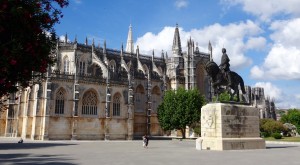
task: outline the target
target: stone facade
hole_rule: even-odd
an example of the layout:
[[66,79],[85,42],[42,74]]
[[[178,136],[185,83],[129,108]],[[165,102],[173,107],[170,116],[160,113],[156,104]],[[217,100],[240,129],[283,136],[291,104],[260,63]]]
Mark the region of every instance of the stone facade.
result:
[[266,97],[264,92],[264,88],[260,87],[254,87],[249,89],[251,90],[249,91],[248,91],[251,98],[251,105],[259,109],[261,119],[266,118],[270,118],[276,120],[277,120],[275,109],[276,111],[276,109],[274,100],[270,99],[270,97]]
[[162,52],[160,58],[153,55],[141,55],[138,48],[133,52],[133,41],[130,27],[126,51],[123,51],[123,45],[120,50],[107,49],[105,40],[102,47],[96,47],[93,43],[89,45],[87,41],[83,44],[78,43],[76,38],[73,42],[68,42],[67,35],[64,42],[58,42],[55,55],[57,61],[55,65],[49,69],[43,81],[19,92],[10,97],[9,110],[0,114],[0,136],[9,136],[43,140],[68,140],[72,139],[83,140],[97,140],[132,139],[146,134],[153,135],[164,135],[157,118],[157,107],[161,102],[165,90],[181,87],[188,89],[196,87],[210,101],[210,83],[204,69],[205,63],[211,59],[211,50],[206,53],[200,52],[192,39],[187,40],[187,52],[182,52],[180,37],[178,28],[176,25],[172,49],[173,53],[171,57]]

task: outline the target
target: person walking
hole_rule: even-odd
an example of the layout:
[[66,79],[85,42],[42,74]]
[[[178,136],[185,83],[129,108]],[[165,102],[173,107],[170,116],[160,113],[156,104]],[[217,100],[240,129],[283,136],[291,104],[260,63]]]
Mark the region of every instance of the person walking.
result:
[[144,148],[148,148],[148,143],[149,139],[147,135],[144,135],[143,138],[143,146]]

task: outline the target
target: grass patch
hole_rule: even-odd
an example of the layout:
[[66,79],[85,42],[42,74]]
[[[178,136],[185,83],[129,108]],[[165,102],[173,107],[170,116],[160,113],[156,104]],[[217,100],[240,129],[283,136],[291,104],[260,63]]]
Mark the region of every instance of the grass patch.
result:
[[272,137],[266,137],[268,138],[263,138],[267,141],[275,141],[290,142],[300,142],[300,137],[282,137],[282,139],[275,139]]

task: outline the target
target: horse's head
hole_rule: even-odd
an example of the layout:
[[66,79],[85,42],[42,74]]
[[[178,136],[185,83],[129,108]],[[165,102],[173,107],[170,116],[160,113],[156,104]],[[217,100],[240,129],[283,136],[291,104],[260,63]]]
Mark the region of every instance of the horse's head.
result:
[[219,70],[219,69],[218,65],[214,62],[212,61],[210,61],[206,63],[205,67],[206,71],[210,77],[214,77],[218,74]]

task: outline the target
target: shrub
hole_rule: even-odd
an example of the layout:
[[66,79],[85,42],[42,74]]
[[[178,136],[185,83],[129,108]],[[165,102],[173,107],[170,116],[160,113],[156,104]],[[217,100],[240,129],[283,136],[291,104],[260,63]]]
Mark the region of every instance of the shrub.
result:
[[270,137],[270,133],[266,132],[261,132],[261,137]]
[[265,132],[271,135],[274,133],[276,133],[285,132],[287,129],[281,122],[273,120],[274,119],[261,119],[260,122],[260,130],[261,132]]
[[283,136],[279,133],[273,133],[272,136],[273,137],[276,139],[281,139],[282,137]]

